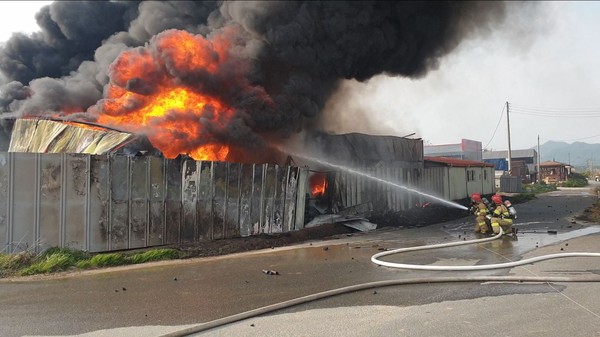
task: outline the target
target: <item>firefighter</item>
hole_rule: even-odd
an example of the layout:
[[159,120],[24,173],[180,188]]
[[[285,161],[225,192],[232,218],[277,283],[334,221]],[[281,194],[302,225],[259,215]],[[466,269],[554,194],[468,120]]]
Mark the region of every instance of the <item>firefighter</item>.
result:
[[498,194],[492,195],[492,201],[495,206],[495,208],[492,214],[491,222],[491,226],[494,234],[499,234],[501,227],[505,235],[506,234],[512,233],[513,217],[511,213],[502,200],[502,196]]
[[476,223],[474,229],[476,233],[486,234],[489,229],[488,220],[487,215],[488,217],[488,208],[482,200],[481,195],[477,193],[472,193],[471,198],[472,203],[471,212],[476,215]]

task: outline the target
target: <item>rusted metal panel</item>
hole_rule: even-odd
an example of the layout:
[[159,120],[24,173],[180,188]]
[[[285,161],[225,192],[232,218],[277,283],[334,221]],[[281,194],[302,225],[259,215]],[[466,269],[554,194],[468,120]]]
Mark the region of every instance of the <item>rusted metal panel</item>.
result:
[[0,153],[0,252],[12,252],[9,249],[9,230],[11,225],[8,221],[8,205],[10,205],[9,194],[9,186],[12,182],[11,178],[10,169],[12,159],[10,158],[13,156],[6,153]]
[[183,185],[182,193],[183,215],[183,220],[181,230],[181,242],[192,242],[197,240],[197,213],[196,209],[198,200],[198,190],[199,184],[198,165],[202,163],[191,160],[185,160],[183,166]]
[[109,226],[110,184],[109,158],[107,155],[91,156],[90,185],[90,189],[89,228],[88,232],[89,244],[89,250],[93,252],[104,251],[109,250]]
[[148,157],[139,157],[129,157],[130,163],[130,198],[129,248],[138,248],[146,246],[148,229],[148,221],[147,217],[149,214],[148,206],[149,192],[149,178]]
[[64,167],[67,178],[64,185],[65,191],[64,237],[63,246],[78,249],[87,249],[86,245],[87,213],[87,204],[89,181],[90,155],[74,154],[67,154]]
[[166,191],[165,212],[164,219],[166,228],[165,231],[166,238],[165,243],[176,243],[181,241],[180,233],[183,219],[182,210],[182,166],[179,160],[165,160],[166,169],[165,171]]
[[166,206],[165,208],[166,192],[166,159],[155,157],[148,157],[148,168],[149,190],[148,201],[149,205],[148,214],[148,221],[147,242],[148,246],[159,245],[166,243],[164,239],[166,234],[165,218]]
[[39,157],[41,161],[39,176],[40,174],[39,205],[39,238],[43,238],[39,243],[39,251],[55,246],[60,246],[61,242],[61,233],[59,224],[63,215],[61,205],[63,201],[63,169],[62,165],[64,156],[59,154],[50,154]]
[[214,180],[215,172],[214,162],[203,161],[205,162],[200,162],[198,201],[196,212],[197,214],[197,225],[198,235],[197,240],[202,241],[213,240],[215,236],[213,228],[215,221],[215,212],[213,199],[214,197],[215,184]]
[[129,161],[127,157],[121,156],[116,156],[112,158],[110,169],[110,224],[109,228],[110,238],[110,250],[129,249],[129,211],[130,189]]

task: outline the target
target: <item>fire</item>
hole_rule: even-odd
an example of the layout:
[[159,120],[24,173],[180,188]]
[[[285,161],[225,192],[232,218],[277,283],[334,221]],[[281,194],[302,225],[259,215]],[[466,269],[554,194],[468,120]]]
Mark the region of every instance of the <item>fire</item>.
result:
[[326,173],[321,172],[317,172],[310,176],[309,181],[311,189],[312,196],[315,197],[322,197],[326,191],[327,185]]
[[211,88],[204,87],[202,83],[182,83],[181,76],[197,76],[201,78],[208,78],[218,72],[220,65],[228,59],[228,39],[216,37],[209,40],[200,35],[194,35],[183,31],[171,30],[158,35],[149,46],[137,48],[123,52],[111,66],[110,73],[111,81],[105,92],[105,98],[99,102],[96,110],[98,123],[133,132],[142,132],[146,134],[150,142],[168,158],[173,158],[180,154],[186,154],[197,160],[225,161],[230,152],[229,145],[218,139],[215,135],[224,134],[234,114],[234,110],[216,96]]

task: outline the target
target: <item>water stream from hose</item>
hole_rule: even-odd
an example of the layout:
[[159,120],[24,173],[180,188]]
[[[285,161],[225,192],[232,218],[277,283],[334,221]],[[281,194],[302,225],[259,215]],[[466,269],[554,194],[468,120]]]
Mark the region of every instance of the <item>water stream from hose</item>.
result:
[[392,187],[401,189],[439,202],[452,207],[467,210],[468,208],[455,202],[450,201],[433,195],[422,192],[418,190],[401,185],[378,177],[365,172],[360,171],[341,165],[333,163],[308,155],[295,152],[288,149],[280,149],[281,151],[300,158],[329,167],[355,175],[364,177]]

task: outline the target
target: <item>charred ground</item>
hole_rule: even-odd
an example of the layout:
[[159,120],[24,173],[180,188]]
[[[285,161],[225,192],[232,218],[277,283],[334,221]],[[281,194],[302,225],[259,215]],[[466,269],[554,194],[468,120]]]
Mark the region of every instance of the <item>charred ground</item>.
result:
[[[205,242],[176,245],[172,247],[180,250],[187,257],[200,257],[215,256],[264,249],[279,247],[310,241],[339,238],[343,236],[349,236],[358,231],[340,224],[326,224],[320,226],[291,232],[276,234],[263,234],[251,237],[227,239]],[[438,204],[432,204],[426,207],[421,207],[395,212],[388,212],[376,213],[367,218],[371,222],[377,224],[378,228],[392,227],[415,228],[472,216],[467,211]],[[597,202],[576,217],[576,220],[600,223],[600,202]],[[510,197],[513,204],[518,204],[536,198],[531,192]],[[468,205],[468,199],[458,200],[458,204]]]
[[[175,245],[171,247],[181,250],[186,257],[200,257],[215,256],[278,247],[315,240],[338,238],[344,235],[352,235],[357,231],[341,224],[326,224],[317,227],[307,228],[302,230],[277,234],[265,234],[249,237],[217,240],[205,242]],[[391,227],[402,227],[406,228],[421,227],[469,216],[467,211],[435,204],[427,207],[410,209],[399,212],[389,212],[371,215],[368,220],[378,225],[378,228]]]

